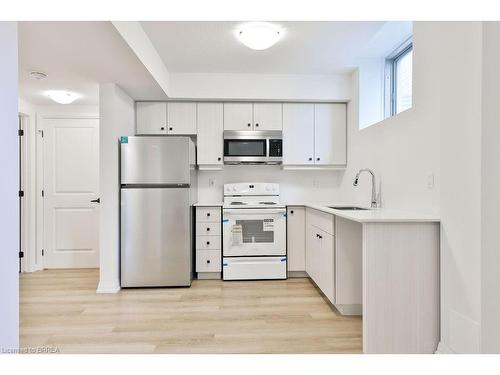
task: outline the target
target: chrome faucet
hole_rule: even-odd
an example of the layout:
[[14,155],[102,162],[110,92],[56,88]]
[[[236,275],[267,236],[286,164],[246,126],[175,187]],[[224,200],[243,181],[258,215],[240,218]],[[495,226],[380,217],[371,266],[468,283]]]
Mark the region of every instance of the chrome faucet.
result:
[[377,208],[379,205],[377,197],[376,187],[375,176],[374,172],[370,169],[364,168],[366,169],[361,169],[356,175],[353,184],[353,186],[358,186],[358,182],[360,174],[363,172],[367,172],[371,174],[372,182],[371,204],[371,208]]

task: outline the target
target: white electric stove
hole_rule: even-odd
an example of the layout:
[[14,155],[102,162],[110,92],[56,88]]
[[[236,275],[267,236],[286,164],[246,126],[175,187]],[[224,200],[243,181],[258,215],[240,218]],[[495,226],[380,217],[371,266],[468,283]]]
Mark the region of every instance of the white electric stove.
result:
[[224,185],[223,226],[223,280],[287,279],[286,237],[286,207],[279,202],[279,184],[263,183],[238,183]]

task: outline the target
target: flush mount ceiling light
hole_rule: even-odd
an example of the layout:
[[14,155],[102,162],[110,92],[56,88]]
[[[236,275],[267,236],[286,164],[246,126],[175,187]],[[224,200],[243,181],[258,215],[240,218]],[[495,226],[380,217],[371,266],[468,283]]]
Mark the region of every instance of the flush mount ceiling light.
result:
[[60,104],[68,104],[72,103],[77,99],[81,97],[80,95],[75,93],[63,90],[50,90],[45,93],[46,97],[47,96],[54,101]]
[[246,47],[256,50],[264,50],[269,48],[279,41],[283,34],[283,30],[279,27],[270,23],[260,22],[252,22],[240,26],[236,31],[236,36]]

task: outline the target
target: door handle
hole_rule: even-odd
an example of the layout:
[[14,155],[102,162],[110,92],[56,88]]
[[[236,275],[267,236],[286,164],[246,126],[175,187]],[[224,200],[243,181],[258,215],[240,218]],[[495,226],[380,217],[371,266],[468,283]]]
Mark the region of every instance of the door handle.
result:
[[100,203],[100,198],[96,198],[98,199],[92,200],[89,202],[96,203]]

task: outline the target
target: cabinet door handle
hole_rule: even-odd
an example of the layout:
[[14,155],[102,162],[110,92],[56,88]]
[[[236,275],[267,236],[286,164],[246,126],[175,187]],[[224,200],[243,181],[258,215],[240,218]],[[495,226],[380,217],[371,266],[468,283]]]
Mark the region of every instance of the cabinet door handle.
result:
[[292,210],[291,209],[290,214],[294,214],[294,211]]
[[210,231],[210,227],[208,227],[207,226],[206,231]]
[[246,125],[249,127],[252,125],[249,123]]
[[308,160],[311,161],[313,160],[311,156]]
[[169,127],[169,130],[172,131],[173,129],[173,127]]
[[315,160],[320,161],[320,158],[319,157]]
[[210,217],[210,213],[207,213],[207,217]]
[[98,199],[91,200],[90,202],[95,203],[100,203],[100,198],[96,198]]
[[206,244],[209,245],[210,245],[210,241],[207,241]]
[[160,130],[163,130],[161,131],[165,130],[165,127],[161,127]]
[[217,157],[219,158],[216,160],[221,161],[221,157]]
[[210,264],[210,260],[205,261],[208,263],[206,264]]
[[257,123],[254,125],[257,127],[260,125]]

